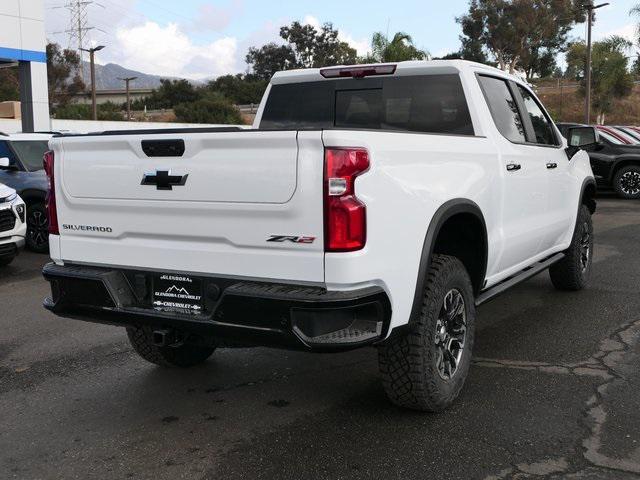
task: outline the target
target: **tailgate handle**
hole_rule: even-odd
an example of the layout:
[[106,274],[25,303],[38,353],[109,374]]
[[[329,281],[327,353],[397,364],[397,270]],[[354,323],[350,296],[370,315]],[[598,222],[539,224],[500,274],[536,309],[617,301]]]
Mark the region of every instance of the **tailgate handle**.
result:
[[162,139],[160,140],[142,140],[141,143],[142,149],[148,157],[180,157],[184,154],[185,148],[184,139]]

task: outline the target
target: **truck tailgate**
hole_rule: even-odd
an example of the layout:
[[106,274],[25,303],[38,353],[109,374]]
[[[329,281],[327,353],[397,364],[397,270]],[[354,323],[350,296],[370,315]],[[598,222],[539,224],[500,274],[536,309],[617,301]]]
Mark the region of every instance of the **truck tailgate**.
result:
[[[230,132],[77,136],[54,139],[51,144],[54,151],[61,260],[68,262],[254,278],[262,278],[319,283],[324,281],[323,258],[323,147],[320,132],[272,132],[247,130]],[[184,153],[179,156],[168,156],[162,145],[183,145]],[[314,237],[303,242],[292,241],[288,237]],[[287,237],[284,241],[267,241],[275,236]]]

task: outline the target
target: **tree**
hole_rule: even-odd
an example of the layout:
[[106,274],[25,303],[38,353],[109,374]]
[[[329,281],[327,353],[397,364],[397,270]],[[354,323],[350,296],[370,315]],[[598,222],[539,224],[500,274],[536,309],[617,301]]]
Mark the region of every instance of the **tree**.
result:
[[336,65],[357,63],[357,51],[348,44],[338,39],[338,30],[334,29],[332,23],[325,23],[321,26],[319,31],[312,25],[303,25],[298,22],[294,22],[289,26],[280,27],[280,35],[292,48],[295,54],[297,64],[304,68],[317,68]]
[[462,28],[463,35],[459,36],[461,43],[460,55],[462,59],[482,63],[487,63],[488,59],[483,48],[482,36],[484,29],[484,22],[474,19],[474,8],[477,8],[477,4],[473,2],[469,5],[469,15],[456,18],[456,22],[460,24]]
[[206,87],[209,91],[220,93],[235,104],[254,104],[259,103],[268,83],[268,80],[264,80],[254,75],[246,75],[239,74],[235,75],[225,75],[209,82]]
[[76,51],[69,49],[62,49],[58,44],[52,43],[48,43],[46,47],[47,61],[47,73],[49,100],[52,110],[58,107],[67,105],[74,95],[84,91],[86,87],[79,74],[80,58]]
[[186,103],[195,101],[200,97],[195,87],[188,80],[182,79],[161,79],[159,88],[154,90],[149,98],[151,104],[156,108],[171,108],[181,103]]
[[[636,43],[639,48],[640,46],[640,2],[635,7],[630,10],[630,15],[637,17],[638,21],[636,28]],[[640,51],[636,51],[637,55],[632,68],[632,72],[637,76],[640,76]]]
[[[633,77],[628,68],[628,58],[625,53],[631,46],[630,41],[618,36],[613,36],[593,44],[592,57],[592,84],[591,88],[593,105],[598,115],[598,122],[603,124],[605,115],[610,112],[615,99],[625,97],[631,93],[633,86]],[[566,56],[568,69],[582,85],[580,91],[584,96],[585,88],[585,69],[586,45],[580,41],[570,45]]]
[[638,18],[638,23],[636,27],[636,32],[637,38],[636,40],[638,45],[640,46],[640,3],[637,4],[637,5],[630,10],[630,15],[635,16]]
[[380,32],[375,32],[372,38],[372,52],[361,60],[362,63],[397,62],[409,60],[422,60],[428,57],[428,53],[415,47],[411,36],[403,32],[397,32],[391,40],[384,34]]
[[456,19],[461,24],[463,32],[462,44],[468,55],[481,57],[486,52],[495,60],[499,68],[513,73],[518,69],[524,70],[528,78],[550,72],[554,68],[550,61],[559,52],[566,48],[569,32],[576,23],[584,22],[585,16],[581,0],[471,0],[468,13]]
[[640,77],[640,51],[633,64],[632,69],[632,73],[638,77]]
[[184,103],[175,106],[174,111],[177,122],[192,123],[236,124],[243,124],[241,114],[230,101],[221,95],[217,94],[208,94],[208,95],[194,102]]
[[299,22],[294,22],[290,25],[281,27],[280,36],[287,44],[281,45],[271,42],[259,48],[255,47],[249,48],[246,60],[254,76],[267,81],[276,71],[298,68],[315,68],[343,64],[355,64],[357,59],[357,52],[349,44],[338,39],[339,32],[333,28],[332,23],[325,23],[318,29],[311,25],[303,25]]
[[299,68],[295,53],[290,45],[281,45],[271,42],[259,48],[253,47],[249,48],[246,58],[247,65],[250,65],[254,75],[259,78],[264,80],[268,80],[278,71]]
[[19,101],[19,85],[17,69],[14,66],[9,68],[0,68],[0,102],[5,101]]

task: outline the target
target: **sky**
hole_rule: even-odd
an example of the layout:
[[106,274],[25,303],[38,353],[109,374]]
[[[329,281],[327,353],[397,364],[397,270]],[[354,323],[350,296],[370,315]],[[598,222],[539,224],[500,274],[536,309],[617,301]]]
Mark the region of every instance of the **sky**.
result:
[[[433,57],[459,50],[460,28],[454,19],[468,10],[468,0],[398,0],[394,2],[374,0],[361,1],[333,0],[282,0],[276,1],[238,0],[96,0],[87,9],[87,25],[95,28],[87,32],[87,43],[107,47],[98,53],[96,61],[102,64],[113,62],[128,68],[150,74],[182,77],[196,80],[247,71],[245,56],[249,47],[262,45],[270,41],[279,41],[279,27],[295,20],[316,25],[331,21],[342,38],[363,54],[369,49],[371,36],[376,31],[393,33],[400,31],[409,33],[417,46],[428,51]],[[632,40],[634,36],[634,20],[628,12],[639,0],[610,0],[611,5],[599,10],[593,32],[595,40],[614,34],[622,35]],[[45,0],[45,23],[48,39],[65,47],[69,45],[68,35],[63,32],[69,28],[69,12],[63,6],[67,0]],[[571,34],[574,39],[585,38],[585,25],[578,25]]]

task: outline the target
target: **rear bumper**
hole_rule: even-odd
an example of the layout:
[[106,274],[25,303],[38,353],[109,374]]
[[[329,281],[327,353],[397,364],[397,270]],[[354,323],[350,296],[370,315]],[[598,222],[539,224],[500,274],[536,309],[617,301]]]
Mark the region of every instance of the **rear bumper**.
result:
[[150,291],[153,272],[68,265],[61,266],[50,263],[43,268],[44,278],[51,283],[52,295],[44,300],[44,307],[62,317],[123,326],[148,326],[154,329],[175,331],[189,343],[216,343],[220,342],[270,346],[317,351],[347,350],[374,343],[386,337],[391,315],[391,306],[387,295],[380,286],[348,291],[327,291],[325,288],[246,281],[235,279],[202,277],[205,295],[203,312],[197,315],[154,310]]

